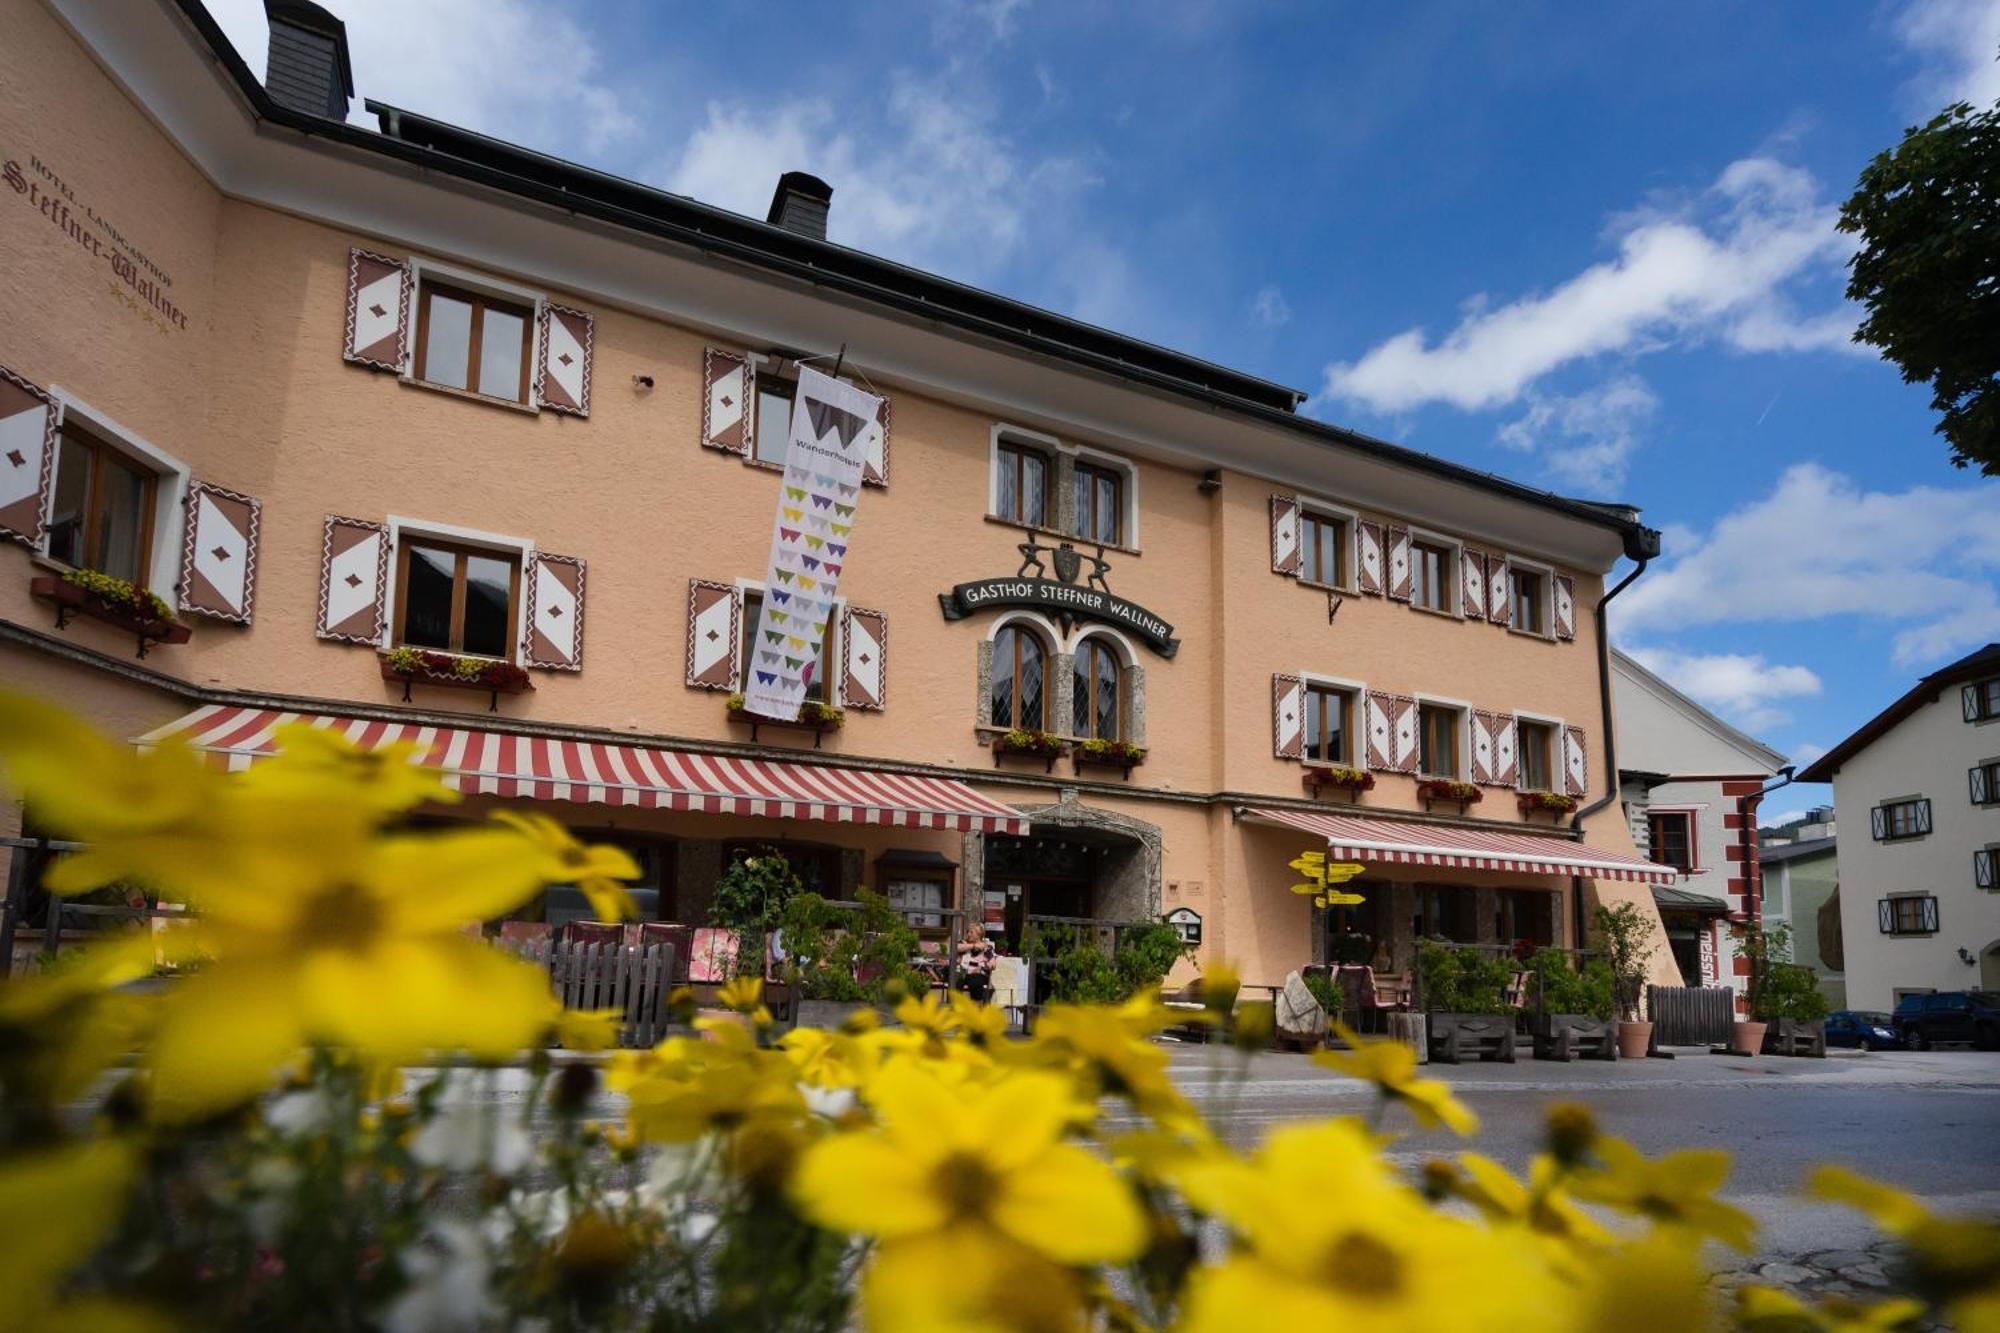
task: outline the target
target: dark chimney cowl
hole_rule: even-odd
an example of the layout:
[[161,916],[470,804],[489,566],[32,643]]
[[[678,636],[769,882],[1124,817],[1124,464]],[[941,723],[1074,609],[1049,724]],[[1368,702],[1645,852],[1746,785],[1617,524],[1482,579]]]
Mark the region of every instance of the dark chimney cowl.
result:
[[817,177],[803,171],[790,171],[780,177],[766,220],[786,230],[818,240],[825,240],[833,187]]
[[266,91],[275,102],[292,110],[344,122],[354,93],[345,23],[310,0],[264,0],[270,33],[265,80]]

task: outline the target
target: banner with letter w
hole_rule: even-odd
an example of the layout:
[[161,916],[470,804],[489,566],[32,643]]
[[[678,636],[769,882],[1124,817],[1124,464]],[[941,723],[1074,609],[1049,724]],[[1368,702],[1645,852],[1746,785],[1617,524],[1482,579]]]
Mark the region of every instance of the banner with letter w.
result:
[[745,710],[777,720],[795,721],[820,664],[856,512],[870,432],[874,430],[881,399],[806,366],[801,366],[794,399],[785,468],[780,489],[760,618],[749,647]]

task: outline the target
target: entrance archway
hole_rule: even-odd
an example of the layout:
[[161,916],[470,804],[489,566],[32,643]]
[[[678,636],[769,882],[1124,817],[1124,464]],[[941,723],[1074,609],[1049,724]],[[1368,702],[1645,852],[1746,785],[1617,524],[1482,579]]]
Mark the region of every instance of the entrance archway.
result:
[[[1019,807],[1033,824],[1025,839],[967,834],[964,857],[967,908],[986,907],[1014,933],[1028,915],[1088,918],[1112,923],[1156,920],[1161,910],[1162,837],[1159,826],[1121,813],[1083,804],[1077,790],[1064,788],[1053,805]],[[985,895],[990,888],[997,898],[989,904]]]

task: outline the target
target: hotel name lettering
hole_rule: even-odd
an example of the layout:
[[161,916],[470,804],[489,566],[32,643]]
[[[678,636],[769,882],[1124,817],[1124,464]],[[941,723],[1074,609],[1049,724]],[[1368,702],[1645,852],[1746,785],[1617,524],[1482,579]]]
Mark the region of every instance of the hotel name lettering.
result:
[[70,186],[39,158],[31,155],[26,166],[14,159],[0,164],[0,182],[74,243],[79,253],[104,264],[112,275],[108,289],[132,311],[163,334],[188,328],[188,314],[168,295],[174,280],[91,205],[78,201]]
[[[1094,556],[1077,552],[1069,541],[1053,548],[1031,541],[1020,545],[1025,559],[1018,575],[963,582],[938,597],[946,620],[959,620],[980,611],[1014,608],[1036,609],[1057,618],[1067,634],[1074,619],[1096,620],[1132,633],[1163,657],[1173,658],[1180,646],[1170,623],[1147,609],[1110,592],[1104,583],[1108,567],[1100,546]],[[1093,568],[1080,586],[1075,580],[1085,562]],[[1053,564],[1056,578],[1045,577],[1048,562]]]

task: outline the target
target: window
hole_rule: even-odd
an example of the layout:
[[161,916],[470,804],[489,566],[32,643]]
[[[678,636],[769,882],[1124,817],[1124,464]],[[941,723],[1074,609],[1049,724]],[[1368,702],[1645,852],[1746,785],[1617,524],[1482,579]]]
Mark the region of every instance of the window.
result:
[[1002,442],[997,451],[997,516],[1014,522],[1046,527],[1048,519],[1048,457],[1041,452],[1021,445]]
[[1122,737],[1121,690],[1122,676],[1119,662],[1108,643],[1100,637],[1083,639],[1074,658],[1073,705],[1075,736],[1116,741]]
[[1556,896],[1546,890],[1502,888],[1495,892],[1495,941],[1503,943],[1518,943],[1524,940],[1537,947],[1554,944],[1554,911]]
[[1350,765],[1354,763],[1351,742],[1353,695],[1351,691],[1309,683],[1304,692],[1305,714],[1304,757],[1307,763]]
[[1871,830],[1873,838],[1878,841],[1894,841],[1922,836],[1931,832],[1930,801],[1926,798],[1913,798],[1888,802],[1871,810]]
[[398,644],[511,660],[519,592],[519,556],[428,539],[407,537],[401,543],[398,559]]
[[2000,719],[2000,677],[1964,686],[1965,710],[1965,720],[1971,722]]
[[1648,813],[1649,857],[1654,863],[1671,866],[1686,874],[1694,873],[1694,838],[1691,813],[1686,811],[1655,811]]
[[[760,592],[746,590],[743,596],[742,632],[745,637],[739,657],[741,666],[737,688],[747,690],[758,645],[761,641],[763,596]],[[832,642],[834,613],[830,613],[828,625],[820,644],[818,658],[811,666],[806,680],[805,699],[826,702],[828,676]]]
[[1519,789],[1527,791],[1553,791],[1553,761],[1556,730],[1551,724],[1521,719],[1517,721],[1517,773]]
[[1075,509],[1073,528],[1075,535],[1089,541],[1106,544],[1117,544],[1122,540],[1123,478],[1119,471],[1100,465],[1079,461],[1074,464],[1073,490]]
[[1510,625],[1513,629],[1527,633],[1539,635],[1546,633],[1543,602],[1544,580],[1540,572],[1509,565],[1509,574],[1511,589]]
[[414,377],[427,383],[517,402],[527,401],[534,315],[530,308],[426,280],[421,289]]
[[1439,937],[1455,943],[1475,943],[1478,937],[1475,891],[1469,887],[1420,884],[1413,886],[1414,908],[1413,931],[1417,938]]
[[1032,630],[1010,625],[1001,628],[995,636],[991,691],[991,723],[998,728],[1033,730],[1046,730],[1046,676],[1047,654],[1043,641]]
[[157,476],[91,433],[70,415],[63,422],[58,450],[52,510],[48,530],[48,557],[73,567],[93,569],[144,587],[148,580],[157,484]]
[[1453,582],[1450,575],[1454,565],[1453,554],[1448,548],[1420,541],[1412,543],[1413,605],[1449,614],[1453,606],[1451,592]]
[[755,461],[780,466],[785,464],[789,447],[789,430],[796,384],[772,375],[756,376],[756,407],[753,457]]
[[1974,887],[1984,890],[2000,889],[2000,845],[1992,845],[1974,850],[1973,855]]
[[1460,709],[1424,704],[1419,708],[1420,770],[1425,777],[1459,778],[1458,741]]
[[2000,804],[2000,760],[1990,760],[1968,769],[1968,777],[1971,803],[1982,806]]
[[1908,895],[1878,899],[1878,923],[1881,933],[1893,935],[1934,934],[1939,929],[1937,898],[1931,895]]
[[1301,577],[1306,581],[1340,587],[1347,586],[1345,551],[1347,526],[1343,519],[1305,511],[1300,515],[1301,547]]

